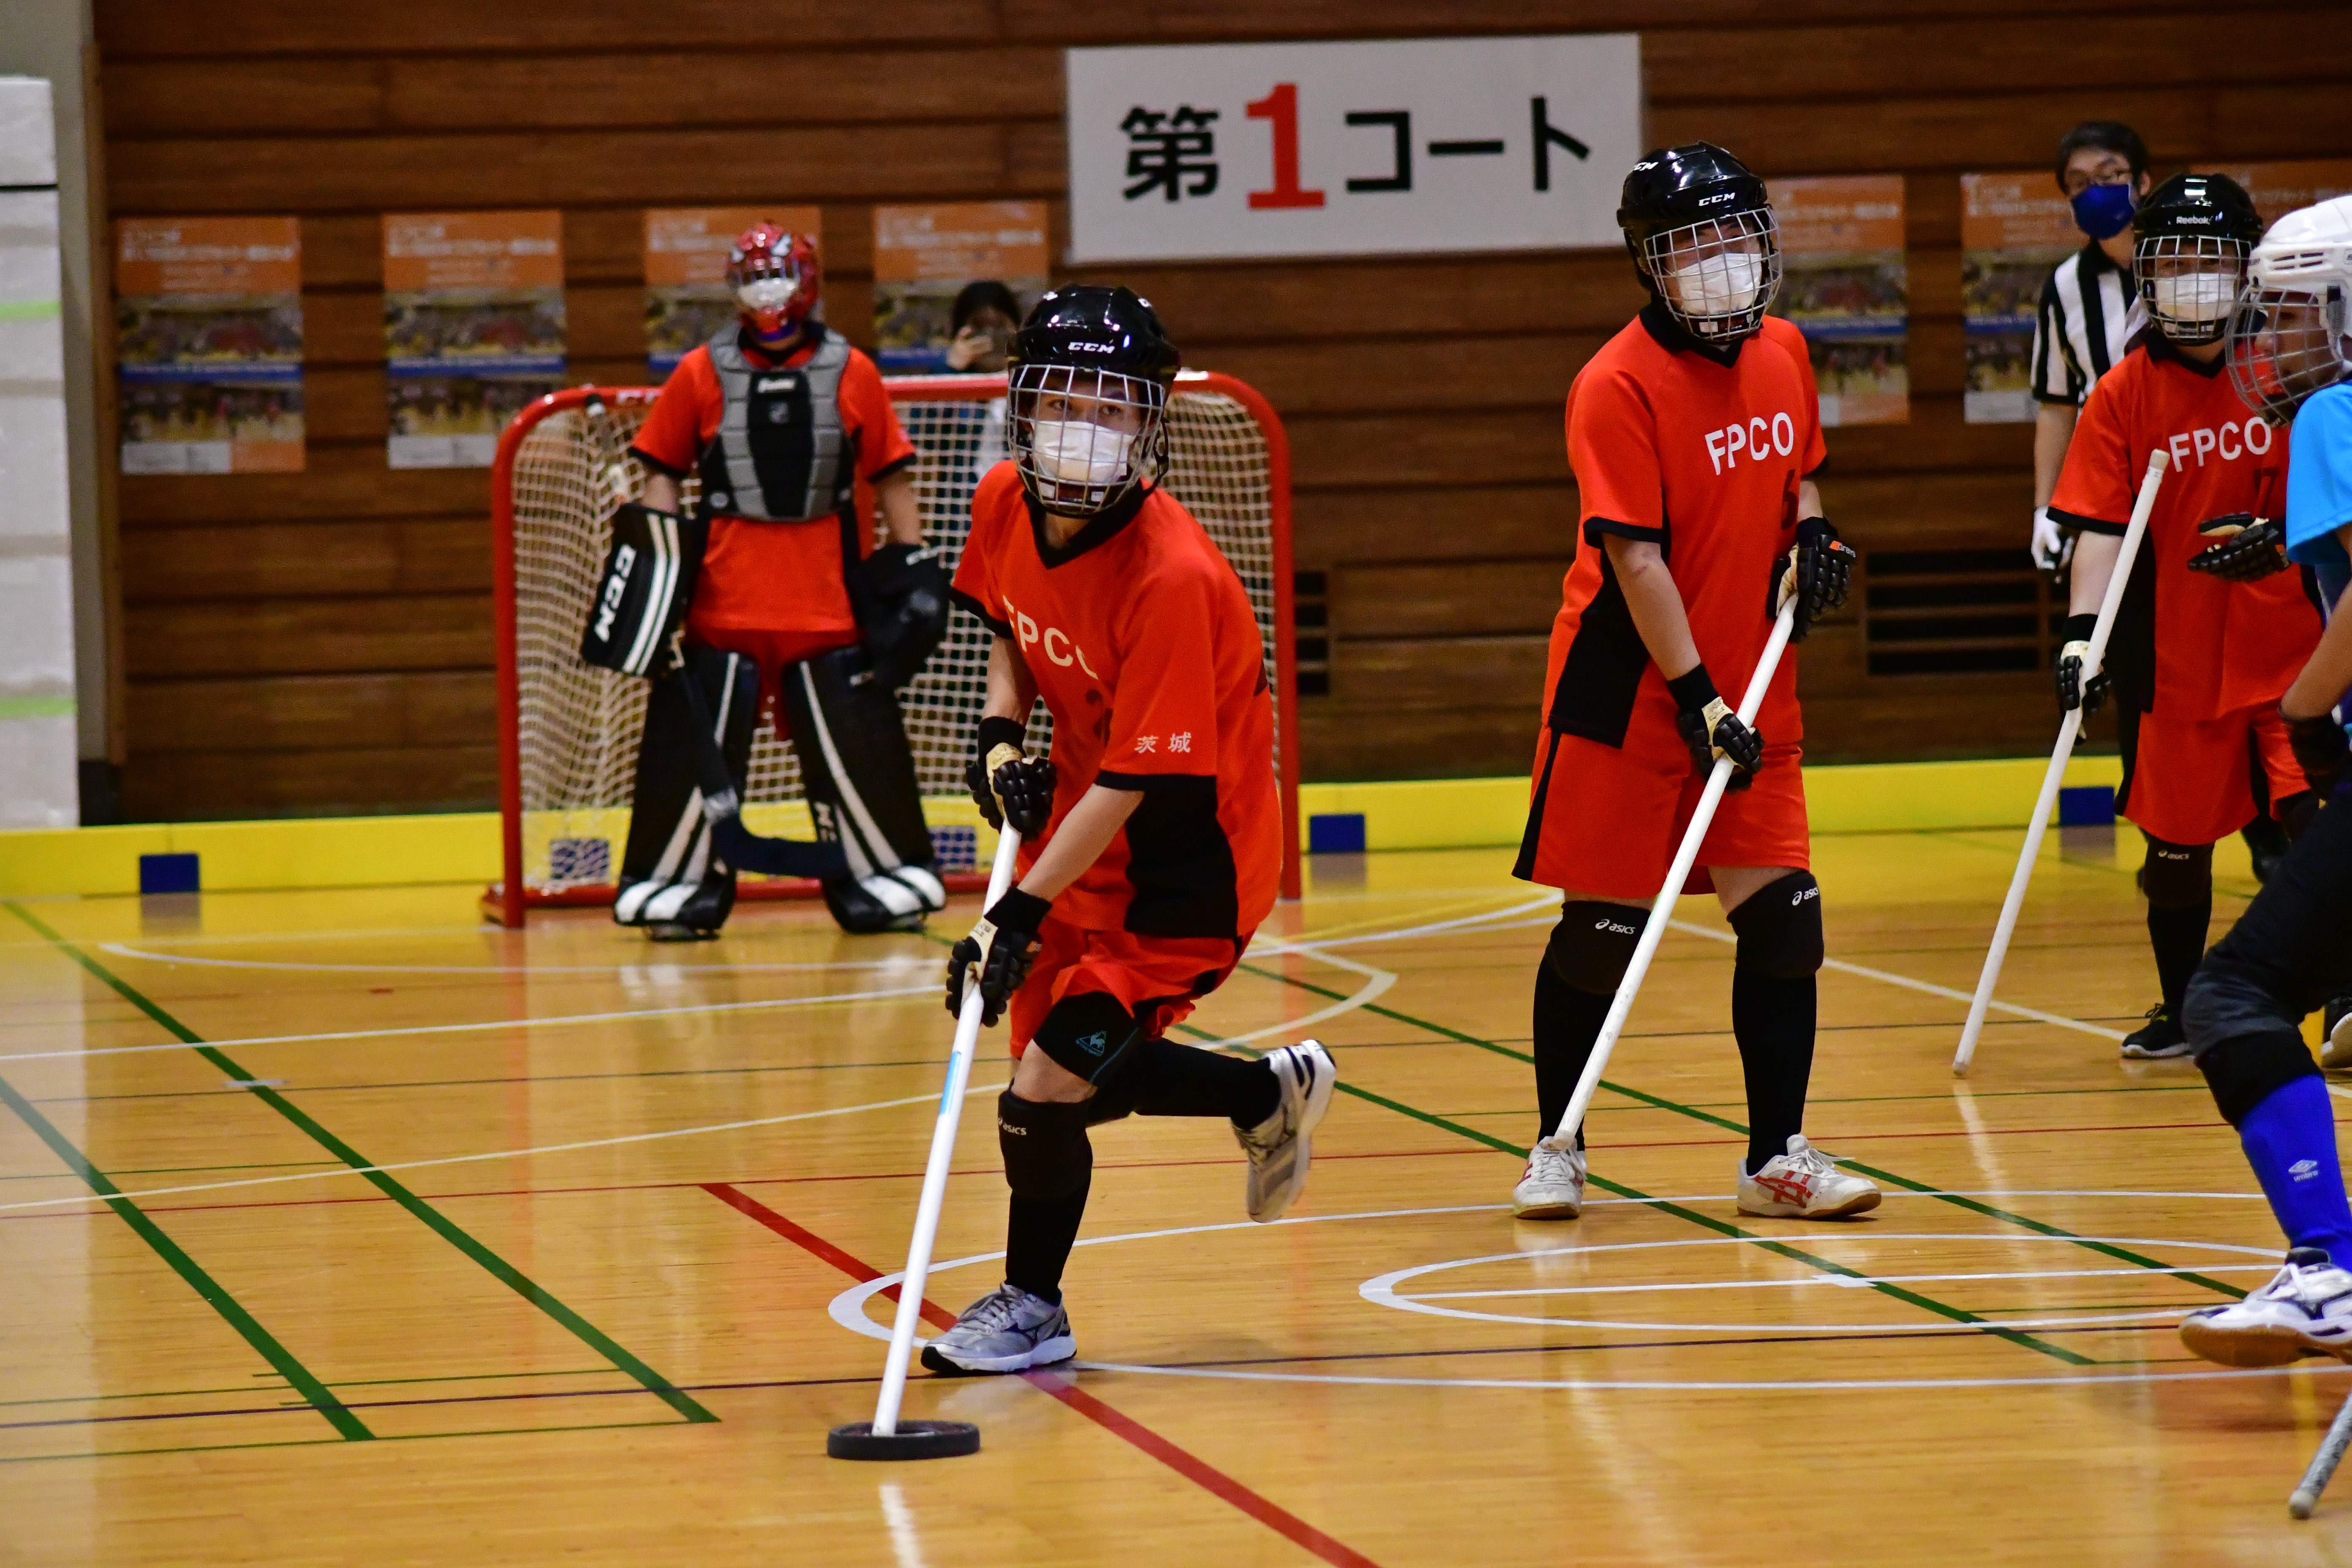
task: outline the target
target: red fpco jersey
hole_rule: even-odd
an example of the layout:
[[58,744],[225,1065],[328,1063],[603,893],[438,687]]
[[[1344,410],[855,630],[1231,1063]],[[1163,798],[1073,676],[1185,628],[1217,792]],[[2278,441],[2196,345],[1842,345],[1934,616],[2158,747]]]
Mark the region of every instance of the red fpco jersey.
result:
[[2187,569],[2186,561],[2216,541],[2197,531],[2205,521],[2238,510],[2276,519],[2284,502],[2288,441],[2242,404],[2221,361],[2207,369],[2183,358],[2159,335],[2150,333],[2094,388],[2079,419],[2050,509],[2054,520],[2086,531],[2124,534],[2152,450],[2164,449],[2170,459],[2112,638],[2116,683],[2140,709],[2168,719],[2203,721],[2279,700],[2315,646],[2322,626],[2295,571],[2281,573],[2254,583],[2232,583]]
[[[1579,487],[1581,546],[1564,581],[1564,599],[1550,637],[1545,710],[1550,730],[1667,761],[1687,755],[1675,726],[1676,705],[1639,637],[1601,540],[1607,533],[1658,543],[1684,605],[1700,658],[1725,700],[1737,705],[1770,636],[1769,596],[1773,560],[1793,542],[1800,482],[1826,457],[1810,360],[1801,332],[1786,321],[1770,317],[1728,366],[1699,352],[1675,352],[1662,344],[1649,321],[1654,307],[1621,330],[1580,372],[1570,388],[1566,415],[1568,454]],[[1793,647],[1782,658],[1757,716],[1756,728],[1775,746],[1801,739]]]
[[1248,597],[1233,568],[1183,507],[1161,489],[1088,522],[1062,550],[1051,547],[1011,462],[1000,462],[983,478],[973,497],[971,531],[954,578],[954,598],[1016,647],[1054,719],[1052,754],[1058,778],[1053,819],[1042,838],[1022,845],[1019,866],[1024,874],[1091,784],[1143,792],[1144,800],[1103,855],[1055,901],[1055,918],[1077,927],[1167,936],[1234,938],[1250,933],[1272,909],[1278,885],[1281,852],[1271,703],[1262,638]]

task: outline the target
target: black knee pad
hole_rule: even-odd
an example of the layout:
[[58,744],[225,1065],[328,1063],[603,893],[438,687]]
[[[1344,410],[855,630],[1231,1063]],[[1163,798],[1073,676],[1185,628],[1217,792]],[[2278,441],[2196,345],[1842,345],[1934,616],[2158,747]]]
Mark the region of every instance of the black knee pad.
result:
[[2159,909],[2191,909],[2210,901],[2212,889],[2211,863],[2212,847],[2175,844],[2146,834],[2147,854],[2137,880],[2151,906]]
[[1087,1134],[1087,1106],[1081,1103],[1040,1103],[1019,1099],[1008,1089],[999,1096],[1000,1150],[1008,1184],[1016,1196],[1048,1201],[1067,1197],[1087,1184],[1091,1170],[1091,1145]]
[[1727,918],[1737,935],[1736,967],[1771,976],[1795,979],[1814,975],[1824,962],[1824,941],[1819,886],[1811,872],[1794,871],[1763,887],[1728,913]]
[[1066,997],[1049,1011],[1032,1042],[1033,1047],[1043,1049],[1051,1060],[1099,1089],[1114,1081],[1132,1058],[1135,1047],[1144,1034],[1130,1011],[1108,994],[1087,992]]
[[[2220,1112],[2233,1128],[2240,1126],[2246,1115],[2278,1089],[2305,1076],[2317,1076],[2320,1070],[2298,1032],[2281,1028],[2230,1036],[2197,1051],[2195,1060],[2207,1081]],[[2197,985],[2191,981],[2190,1002],[2184,1012],[2193,1009]]]
[[1614,994],[1639,942],[1647,913],[1636,907],[1602,901],[1576,900],[1564,903],[1560,919],[1550,936],[1543,960],[1556,976],[1576,989],[1593,994]]

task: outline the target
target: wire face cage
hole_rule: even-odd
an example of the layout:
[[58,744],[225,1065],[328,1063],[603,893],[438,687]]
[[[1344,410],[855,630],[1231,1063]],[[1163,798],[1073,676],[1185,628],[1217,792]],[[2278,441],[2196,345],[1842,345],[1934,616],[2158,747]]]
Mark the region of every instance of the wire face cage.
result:
[[[645,475],[625,452],[657,389],[582,387],[546,396],[521,412],[503,437],[493,476],[505,871],[487,903],[505,923],[519,924],[530,905],[608,903],[625,839],[647,683],[584,664],[577,656],[583,620],[600,579],[614,508],[637,496]],[[1202,524],[1241,578],[1258,619],[1276,700],[1276,763],[1285,807],[1284,896],[1297,897],[1297,737],[1291,631],[1288,458],[1280,422],[1255,390],[1226,376],[1182,374],[1164,412],[1165,486]],[[912,475],[928,539],[955,560],[969,531],[971,498],[982,474],[1012,453],[1003,376],[898,378],[886,384],[917,458]],[[958,608],[941,647],[899,697],[923,794],[963,799],[966,755],[983,696],[992,633]],[[797,761],[763,721],[755,739],[745,800],[751,809],[802,799]],[[804,894],[810,885],[744,879],[744,896]],[[1041,706],[1031,725],[1032,745],[1048,743],[1051,724]]]
[[1662,303],[1695,337],[1727,341],[1756,331],[1777,295],[1783,274],[1776,221],[1769,207],[1758,207],[1655,233],[1643,241],[1643,255]]
[[2347,338],[2352,332],[2344,289],[2333,284],[2310,288],[2284,286],[2250,288],[2240,297],[2229,326],[2229,368],[2240,396],[2275,426],[2287,426],[2303,400],[2313,393],[2343,378],[2347,372]]
[[1049,510],[1085,515],[1106,510],[1140,482],[1156,479],[1168,466],[1167,394],[1159,383],[1141,376],[1050,363],[1024,363],[1010,372],[1009,422],[1012,453],[1032,494]]
[[2138,241],[2134,253],[2134,268],[2148,314],[2168,339],[2179,343],[2204,344],[2219,341],[2225,334],[2244,276],[2249,247],[2242,240],[2214,235],[2161,235]]

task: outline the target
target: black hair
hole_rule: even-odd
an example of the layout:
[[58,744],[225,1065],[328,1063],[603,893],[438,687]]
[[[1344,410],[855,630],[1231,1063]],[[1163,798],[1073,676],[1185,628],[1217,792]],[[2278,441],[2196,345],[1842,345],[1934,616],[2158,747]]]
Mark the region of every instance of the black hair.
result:
[[957,295],[951,306],[950,331],[961,332],[982,310],[995,310],[1010,324],[1017,326],[1023,319],[1022,309],[1014,294],[1003,282],[996,280],[978,280],[967,284]]
[[2150,158],[2143,138],[2132,128],[2117,121],[2085,121],[2066,132],[2058,144],[2053,174],[2063,192],[2067,163],[2076,152],[2088,149],[2115,153],[2126,157],[2135,184],[2147,171]]

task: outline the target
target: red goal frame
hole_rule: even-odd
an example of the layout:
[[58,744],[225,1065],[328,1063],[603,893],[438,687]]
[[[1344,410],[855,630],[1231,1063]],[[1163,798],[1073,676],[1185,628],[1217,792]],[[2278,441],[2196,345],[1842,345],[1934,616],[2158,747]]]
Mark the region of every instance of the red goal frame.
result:
[[[517,413],[501,436],[490,472],[494,613],[499,709],[502,877],[482,896],[484,913],[507,928],[524,925],[530,908],[608,906],[615,893],[610,885],[539,890],[525,885],[520,683],[513,473],[520,447],[541,421],[596,400],[619,408],[651,405],[658,387],[581,385],[541,396]],[[1276,743],[1282,837],[1281,898],[1296,900],[1301,893],[1290,458],[1285,428],[1271,405],[1253,386],[1222,373],[1180,372],[1176,390],[1219,394],[1239,403],[1259,426],[1266,450],[1276,665]],[[1002,375],[943,375],[885,378],[894,401],[984,401],[1005,395]],[[811,879],[744,878],[738,883],[740,899],[802,899],[818,896],[818,885]],[[978,871],[942,879],[952,892],[984,891],[986,874]]]

